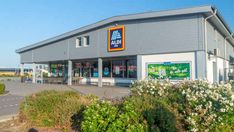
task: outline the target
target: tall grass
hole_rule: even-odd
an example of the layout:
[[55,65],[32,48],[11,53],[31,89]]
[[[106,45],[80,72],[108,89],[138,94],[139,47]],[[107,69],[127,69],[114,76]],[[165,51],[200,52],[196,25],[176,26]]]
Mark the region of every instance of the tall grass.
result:
[[91,101],[88,97],[82,96],[79,94],[75,92],[69,91],[57,92],[59,91],[44,91],[40,93],[39,93],[26,97],[25,101],[20,105],[20,118],[22,121],[26,121],[28,125],[31,125],[35,127],[51,127],[65,129],[69,129],[71,126],[71,116],[78,112],[85,105],[89,105]]
[[5,93],[5,84],[1,82],[0,83],[0,95],[4,93]]

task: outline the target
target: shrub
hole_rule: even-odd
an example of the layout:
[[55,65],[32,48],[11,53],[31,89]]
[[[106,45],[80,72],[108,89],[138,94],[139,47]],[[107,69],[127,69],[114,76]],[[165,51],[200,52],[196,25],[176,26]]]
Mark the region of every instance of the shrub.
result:
[[166,106],[159,102],[154,108],[146,110],[144,113],[145,116],[149,124],[150,129],[151,131],[159,129],[160,131],[164,131],[175,132],[176,130],[176,122],[174,114],[170,111],[169,110]]
[[232,90],[234,93],[234,80],[232,80],[229,82],[232,86]]
[[218,124],[224,122],[224,116],[226,112],[230,113],[234,112],[234,96],[232,90],[231,84],[224,84],[220,85],[216,84],[211,84],[205,81],[200,80],[192,81],[183,81],[176,84],[173,84],[167,81],[162,82],[158,80],[144,80],[142,81],[138,81],[133,83],[132,88],[132,92],[134,96],[144,95],[145,94],[153,96],[159,100],[163,101],[168,105],[173,108],[174,111],[180,115],[177,117],[182,117],[182,121],[186,130],[193,131],[204,131],[211,130]]
[[177,120],[175,113],[174,114],[171,107],[166,104],[164,100],[160,100],[157,98],[151,95],[148,95],[144,94],[140,96],[132,96],[126,99],[133,103],[135,110],[140,116],[140,118],[139,118],[141,122],[146,122],[148,127],[148,130],[151,131],[175,131],[179,130],[183,131],[183,130],[180,125],[181,125],[181,121]]
[[0,82],[0,94],[6,93],[5,92],[5,84],[4,84]]
[[219,131],[226,132],[230,132],[234,130],[234,113],[226,113],[223,115],[223,119],[222,122],[216,125],[213,130],[216,132],[221,132]]
[[140,119],[140,115],[141,113],[136,112],[133,104],[132,101],[128,101],[126,100],[119,106],[119,110],[117,118],[111,123],[108,129],[108,131],[140,131],[138,132],[144,131],[145,128],[146,130],[146,126]]
[[108,125],[114,121],[117,115],[118,110],[117,108],[113,106],[108,102],[102,101],[104,102],[96,102],[90,106],[84,111],[83,115],[84,119],[81,125],[82,130],[85,131],[106,131],[108,127]]
[[212,129],[213,126],[222,122],[224,114],[227,112],[234,112],[233,102],[231,89],[231,85],[229,84],[222,85],[214,84],[209,84],[209,83],[205,81],[198,80],[196,81],[186,81],[181,83],[176,86],[177,88],[181,93],[181,94],[185,95],[186,104],[183,105],[184,110],[183,113],[184,118],[189,130],[203,130]]
[[152,95],[158,97],[167,96],[169,88],[173,86],[172,85],[169,81],[150,80],[141,80],[137,81],[133,82],[133,83],[130,87],[132,88],[131,91],[132,94],[138,96],[138,95],[147,94]]
[[82,107],[84,105],[88,105],[91,101],[91,100],[74,92],[68,91],[61,92],[55,91],[43,91],[43,92],[32,95],[28,97],[26,97],[26,99],[22,104],[21,102],[20,111],[20,119],[27,122],[30,125],[38,127],[52,127],[64,129],[69,129],[71,125],[71,119],[72,115],[79,111]]
[[121,100],[113,100],[109,101],[105,100],[98,100],[97,97],[91,96],[82,96],[74,92],[66,92],[46,91],[27,97],[25,102],[21,104],[20,111],[20,118],[24,119],[34,126],[63,128],[68,129],[71,125],[75,130],[82,131],[146,131],[156,132],[163,131],[168,131],[172,132],[177,131],[232,131],[234,128],[234,97],[231,85],[227,84],[217,85],[219,84],[211,84],[203,80],[189,81],[185,80],[175,84],[168,82],[170,81],[148,80],[137,81],[132,84],[132,95]]
[[123,104],[119,106],[115,106],[110,103],[111,102],[103,101],[98,101],[93,104],[86,109],[83,114],[83,120],[81,125],[81,129],[84,131],[144,131],[144,126],[141,122],[140,124],[138,117],[140,116],[134,110],[134,109],[133,105],[129,102],[124,102]]

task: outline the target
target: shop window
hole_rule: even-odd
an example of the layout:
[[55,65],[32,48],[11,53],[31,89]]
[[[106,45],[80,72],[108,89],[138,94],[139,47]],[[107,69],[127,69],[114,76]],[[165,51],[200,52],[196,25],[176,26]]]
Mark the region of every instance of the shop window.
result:
[[113,71],[112,76],[115,77],[122,78],[124,74],[125,69],[126,69],[124,65],[123,66],[123,61],[121,60],[116,60],[112,61],[112,73]]
[[81,37],[77,37],[76,40],[76,48],[78,48],[82,46],[81,39]]
[[[103,77],[107,77],[122,78],[136,78],[137,76],[137,72],[136,59],[124,60],[118,59],[120,60],[111,60],[103,61]],[[76,77],[98,77],[98,62],[96,61],[93,61],[89,62],[84,62],[74,63],[74,67],[73,69],[75,78]]]
[[127,60],[127,78],[137,78],[137,67],[136,60]]
[[98,77],[98,62],[93,62],[91,68],[91,77]]
[[68,75],[68,69],[67,64],[63,64],[61,63],[59,64],[51,64],[51,75],[54,77],[67,77]]
[[63,70],[64,68],[62,64],[58,64],[58,75],[59,77],[63,76],[63,72],[65,72]]
[[57,77],[58,73],[57,64],[51,64],[50,68],[51,66],[51,76],[53,77]]
[[72,76],[79,77],[98,77],[98,62],[77,62],[79,63],[74,63],[74,67],[73,65],[74,69],[73,67],[74,75]]
[[91,77],[91,68],[90,70],[91,66],[90,62],[86,62],[84,63],[83,64],[83,72],[82,76],[85,77]]
[[104,61],[103,64],[103,77],[111,77],[111,65],[110,61]]
[[82,70],[81,72],[82,68],[82,64],[80,63],[74,63],[74,70],[73,68],[74,73],[74,77],[81,77],[82,75],[81,76]]

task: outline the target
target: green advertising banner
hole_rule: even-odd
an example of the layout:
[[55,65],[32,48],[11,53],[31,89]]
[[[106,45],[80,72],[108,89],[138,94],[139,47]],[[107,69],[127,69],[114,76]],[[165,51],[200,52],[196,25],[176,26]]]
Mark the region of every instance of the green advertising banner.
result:
[[191,78],[191,74],[190,63],[188,62],[182,63],[178,63],[167,62],[163,63],[151,63],[147,64],[147,75],[149,79],[163,79],[178,80],[189,79]]

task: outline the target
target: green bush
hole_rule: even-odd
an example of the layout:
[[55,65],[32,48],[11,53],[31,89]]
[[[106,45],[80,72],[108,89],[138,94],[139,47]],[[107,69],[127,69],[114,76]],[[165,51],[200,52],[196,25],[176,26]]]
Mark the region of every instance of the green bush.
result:
[[84,119],[81,125],[82,130],[85,131],[106,131],[108,129],[108,125],[114,121],[117,115],[118,109],[110,104],[111,103],[105,102],[96,102],[90,106],[84,111],[83,115]]
[[68,91],[61,92],[55,91],[43,91],[43,92],[32,95],[28,97],[26,97],[26,99],[22,104],[21,102],[20,111],[20,119],[27,122],[30,125],[38,127],[52,127],[64,129],[69,129],[71,125],[71,117],[80,110],[82,109],[83,105],[88,105],[91,101],[91,100],[74,92]]
[[228,83],[230,83],[232,87],[232,91],[234,92],[234,80],[232,80]]
[[159,102],[153,109],[146,110],[144,114],[149,124],[150,128],[151,131],[159,129],[160,131],[175,132],[177,130],[176,127],[176,121],[175,116],[166,106]]
[[175,114],[170,107],[170,106],[167,105],[165,100],[159,99],[151,95],[144,94],[140,96],[132,96],[126,99],[133,103],[135,111],[137,111],[137,113],[140,113],[140,118],[139,118],[141,122],[146,122],[148,126],[148,130],[151,131],[170,131],[170,132],[179,130],[183,131],[183,129],[181,127],[181,122],[178,120],[177,119]]
[[5,92],[5,84],[1,83],[0,84],[0,94],[6,93]]
[[132,101],[125,100],[121,105],[120,103],[118,115],[116,119],[110,124],[108,131],[133,131],[138,132],[136,131],[142,132],[142,131],[146,130],[147,127],[145,123],[140,120],[141,113],[136,112],[135,109],[134,105],[133,105]]
[[81,130],[84,131],[153,131],[168,131],[172,132],[177,131],[177,124],[181,124],[179,121],[178,123],[174,114],[166,104],[162,101],[158,101],[158,99],[153,96],[149,95],[143,95],[141,96],[131,96],[126,98],[122,101],[117,102],[119,103],[113,104],[112,102],[104,101],[98,101],[94,103],[85,109],[83,113],[83,117],[81,121]]
[[[225,124],[225,113],[234,113],[234,97],[231,85],[229,84],[211,84],[206,81],[201,80],[191,81],[186,80],[175,84],[171,83],[167,81],[151,80],[145,80],[141,81],[133,82],[132,88],[132,92],[133,96],[137,97],[147,95],[153,96],[156,100],[162,101],[173,110],[173,112],[176,116],[176,120],[179,120],[181,123],[183,128],[187,131],[212,131],[217,124]],[[233,124],[226,124],[226,127],[231,127],[232,129]],[[143,104],[146,105],[147,103]]]
[[105,101],[98,101],[93,104],[86,109],[83,114],[83,120],[81,126],[82,131],[93,131],[97,132],[106,131],[144,131],[144,124],[140,122],[139,121],[139,117],[140,115],[134,111],[134,107],[133,106],[130,102],[126,101],[121,105],[114,105],[109,102]]
[[216,124],[216,125],[213,129],[213,131],[218,132],[222,131],[223,132],[230,132],[234,130],[234,113],[227,113],[222,116],[223,118],[222,122],[218,124]]
[[230,131],[234,130],[234,97],[231,85],[229,84],[220,85],[216,84],[209,84],[208,82],[200,80],[192,81],[184,81],[174,84],[167,81],[149,80],[145,81],[137,81],[132,86],[132,93],[131,95],[120,100],[113,100],[109,101],[103,100],[98,100],[97,97],[91,96],[82,96],[74,92],[66,92],[46,91],[27,97],[25,101],[21,104],[20,111],[20,118],[35,126],[44,127],[51,127],[67,129],[71,127],[75,130],[80,131],[92,131],[96,132],[107,131],[147,131],[154,132],[167,131],[171,132],[178,131]]

